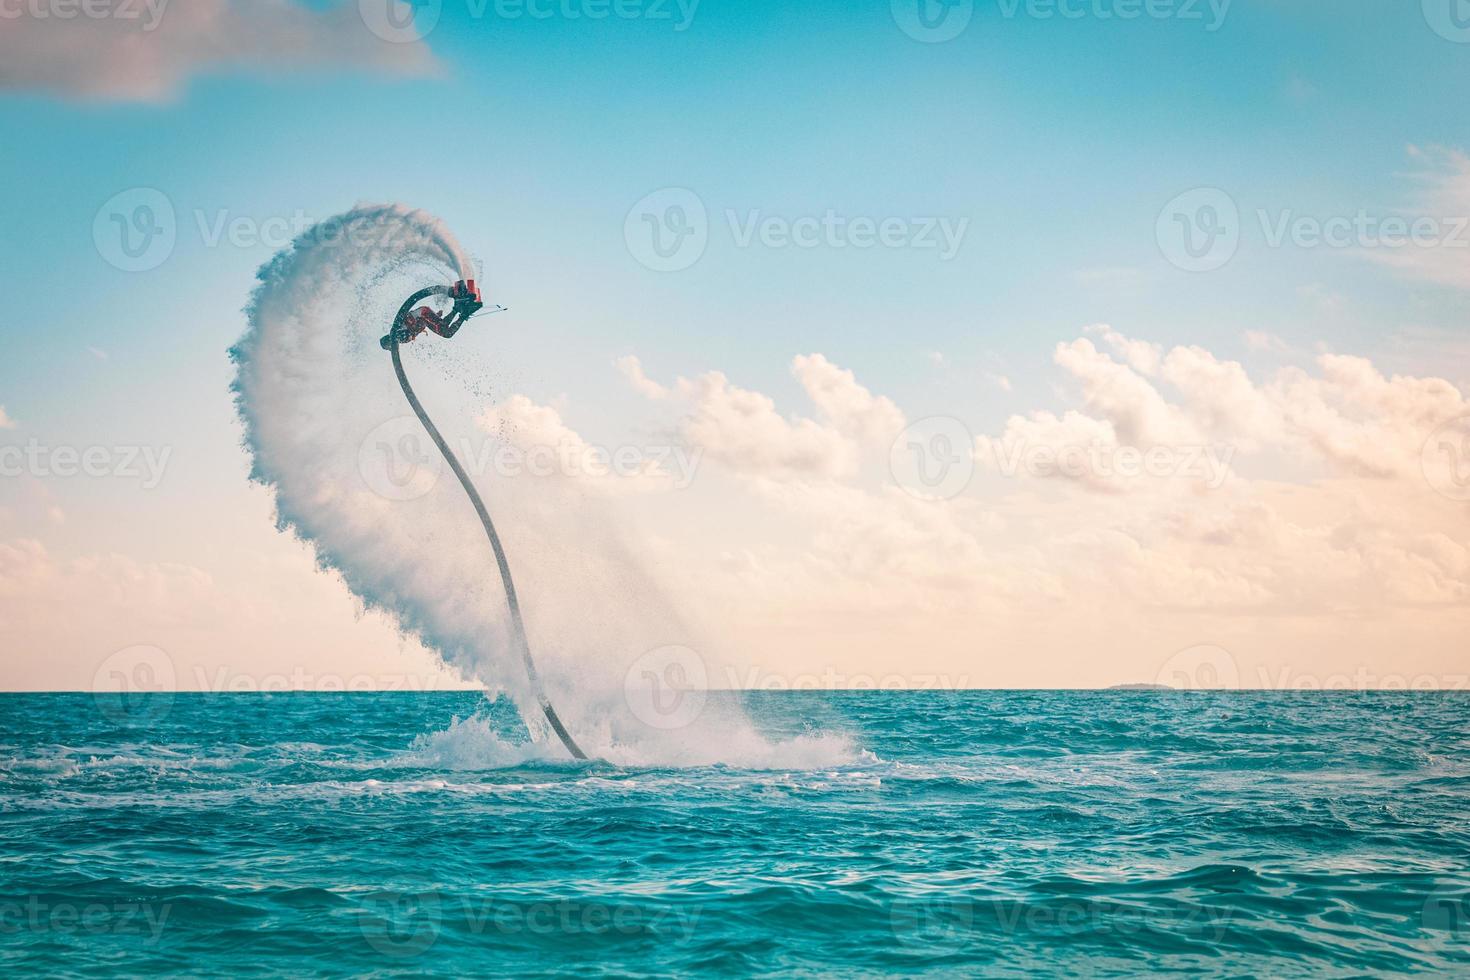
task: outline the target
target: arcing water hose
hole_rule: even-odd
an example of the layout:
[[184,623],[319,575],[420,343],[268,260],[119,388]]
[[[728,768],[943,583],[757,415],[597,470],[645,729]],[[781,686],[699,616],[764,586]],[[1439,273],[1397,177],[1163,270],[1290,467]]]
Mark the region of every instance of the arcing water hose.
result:
[[[415,293],[401,307],[389,334],[382,339],[382,344],[390,350],[394,369],[403,392],[415,414],[455,474],[474,507],[493,550],[503,584],[511,620],[513,641],[519,650],[533,691],[549,724],[574,758],[582,761],[586,756],[565,728],[545,692],[531,654],[523,619],[506,554],[484,503],[464,468],[424,409],[408,381],[400,355],[400,344],[411,340],[419,334],[413,330],[415,323],[422,323],[442,336],[451,336],[480,305],[473,281],[450,287],[430,287]],[[456,300],[455,311],[446,323],[426,308],[414,312],[413,305],[432,295],[449,296]]]

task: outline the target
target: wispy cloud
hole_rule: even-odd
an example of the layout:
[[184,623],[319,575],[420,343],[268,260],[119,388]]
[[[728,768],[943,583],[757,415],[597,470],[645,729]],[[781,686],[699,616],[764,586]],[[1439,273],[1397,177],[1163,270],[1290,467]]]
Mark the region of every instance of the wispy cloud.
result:
[[1267,331],[1257,330],[1248,330],[1243,334],[1247,349],[1253,352],[1268,353],[1284,353],[1290,350],[1289,345],[1280,337]]
[[0,404],[0,429],[12,429],[17,428],[18,424],[16,420],[9,416],[4,406]]
[[1429,244],[1416,242],[1406,247],[1363,250],[1363,255],[1409,278],[1470,290],[1470,156],[1458,149],[1410,146],[1407,152],[1418,168],[1410,175],[1419,186],[1417,197],[1406,211],[1406,217],[1431,222],[1434,230]]

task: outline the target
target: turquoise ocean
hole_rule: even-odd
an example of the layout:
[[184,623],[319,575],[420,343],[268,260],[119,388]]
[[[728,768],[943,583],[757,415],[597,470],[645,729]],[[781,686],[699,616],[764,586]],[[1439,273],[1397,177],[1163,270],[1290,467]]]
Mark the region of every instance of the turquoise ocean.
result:
[[471,693],[0,696],[0,971],[9,976],[505,975],[1130,976],[1186,971],[1207,976],[1470,975],[1470,698],[1455,693],[1113,692],[773,692],[730,696],[775,740],[821,732],[843,747],[817,761],[777,757],[693,768],[633,768],[514,749],[526,736],[512,708]]

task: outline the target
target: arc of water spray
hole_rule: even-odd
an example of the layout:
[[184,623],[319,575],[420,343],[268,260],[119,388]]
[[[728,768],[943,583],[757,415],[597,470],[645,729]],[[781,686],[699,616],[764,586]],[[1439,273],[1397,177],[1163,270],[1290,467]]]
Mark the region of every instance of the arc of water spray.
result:
[[[404,394],[416,416],[453,471],[474,507],[493,551],[502,581],[512,624],[512,638],[520,653],[533,691],[548,722],[574,759],[585,760],[586,756],[564,726],[545,692],[531,653],[517,594],[506,554],[485,504],[466,471],[426,412],[411,386],[401,360],[398,331],[392,328],[390,349],[394,370]],[[394,321],[394,328],[408,315],[413,305],[428,295],[448,295],[449,287],[432,287],[416,293],[404,303]]]

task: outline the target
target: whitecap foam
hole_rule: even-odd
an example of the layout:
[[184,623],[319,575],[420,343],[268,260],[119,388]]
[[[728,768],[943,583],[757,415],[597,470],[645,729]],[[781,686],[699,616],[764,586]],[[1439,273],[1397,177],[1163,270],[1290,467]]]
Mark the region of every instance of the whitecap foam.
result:
[[[847,734],[810,732],[787,739],[772,739],[759,732],[743,713],[732,710],[722,713],[716,724],[665,732],[646,729],[633,739],[615,737],[611,723],[584,730],[582,746],[592,760],[635,769],[726,767],[739,769],[814,771],[877,763],[876,756],[859,748]],[[560,746],[550,742],[528,743],[508,740],[485,716],[457,719],[445,730],[420,736],[397,761],[405,765],[459,770],[500,769],[532,764],[570,763]]]

